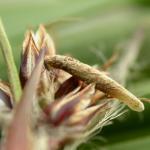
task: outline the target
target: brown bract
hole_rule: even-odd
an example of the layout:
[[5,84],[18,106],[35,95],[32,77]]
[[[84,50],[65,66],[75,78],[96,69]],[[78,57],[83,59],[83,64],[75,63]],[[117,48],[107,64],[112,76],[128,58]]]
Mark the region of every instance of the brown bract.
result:
[[12,109],[13,107],[13,100],[9,85],[8,84],[1,81],[0,82],[0,100],[1,100],[5,103],[8,108]]

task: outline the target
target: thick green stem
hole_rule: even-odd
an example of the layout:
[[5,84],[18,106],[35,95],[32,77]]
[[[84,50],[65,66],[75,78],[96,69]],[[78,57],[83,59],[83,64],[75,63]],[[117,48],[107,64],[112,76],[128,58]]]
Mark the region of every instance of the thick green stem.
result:
[[15,102],[18,102],[20,98],[21,94],[21,87],[19,79],[17,70],[14,60],[11,47],[9,42],[1,20],[0,21],[0,48],[3,54],[4,58],[5,59],[8,70],[8,75],[11,88]]

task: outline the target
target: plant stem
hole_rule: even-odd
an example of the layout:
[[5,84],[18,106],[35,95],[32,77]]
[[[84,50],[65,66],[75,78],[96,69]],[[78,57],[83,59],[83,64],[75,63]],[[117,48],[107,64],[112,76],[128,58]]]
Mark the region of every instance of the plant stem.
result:
[[114,66],[110,71],[114,79],[115,79],[121,84],[125,86],[127,78],[128,77],[130,68],[133,66],[139,54],[142,43],[144,38],[144,34],[142,29],[139,30],[134,34],[132,38],[123,49],[122,56],[121,55],[120,59],[116,65],[114,65]]
[[122,86],[118,83],[103,73],[96,69],[75,59],[71,57],[65,56],[56,55],[52,57],[47,57],[45,60],[45,65],[48,70],[50,70],[52,66],[53,67],[57,68],[62,69],[75,76],[89,84],[90,83],[94,83],[96,84],[96,88],[101,91],[114,98],[116,98],[128,105],[132,110],[138,111],[142,111],[144,110],[144,106],[142,102],[135,96]]
[[0,20],[0,48],[3,54],[4,58],[5,59],[8,71],[8,76],[11,88],[15,102],[18,102],[20,100],[21,92],[21,87],[19,79],[17,70],[14,60],[11,47],[9,42],[3,25],[1,19]]

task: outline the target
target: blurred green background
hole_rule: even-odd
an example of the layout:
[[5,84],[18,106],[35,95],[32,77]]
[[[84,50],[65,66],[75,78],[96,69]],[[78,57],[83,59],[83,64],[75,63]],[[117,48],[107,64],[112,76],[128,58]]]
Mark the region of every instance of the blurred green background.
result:
[[[28,29],[36,29],[40,23],[49,24],[48,29],[56,44],[57,51],[61,54],[67,53],[89,64],[102,64],[106,59],[110,57],[112,53],[120,43],[125,42],[132,37],[139,27],[144,26],[146,29],[145,39],[139,57],[137,61],[131,70],[127,83],[128,88],[139,97],[150,97],[150,0],[31,0],[0,0],[0,15],[4,23],[9,39],[10,40],[17,65],[19,68],[20,57],[20,53],[22,49],[22,42],[24,38],[25,31]],[[150,119],[149,115],[150,111],[150,105],[146,103],[146,111],[142,113],[135,113],[130,111],[124,115],[121,119],[115,121],[113,125],[105,127],[99,135],[87,143],[82,145],[79,149],[97,149],[120,150],[131,150],[135,148],[137,150],[150,150]],[[6,74],[6,67],[1,55],[0,58],[0,77],[3,79],[7,79]]]

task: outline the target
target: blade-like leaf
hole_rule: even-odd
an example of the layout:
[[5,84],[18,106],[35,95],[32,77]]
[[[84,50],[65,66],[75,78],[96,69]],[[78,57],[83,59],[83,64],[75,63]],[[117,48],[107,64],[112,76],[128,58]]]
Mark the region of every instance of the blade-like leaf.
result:
[[11,88],[13,95],[15,101],[18,102],[20,98],[21,94],[21,87],[18,75],[16,65],[15,67],[15,63],[14,61],[11,47],[6,34],[1,20],[0,21],[0,48],[4,56],[8,70],[9,81],[11,86]]
[[27,150],[31,149],[30,140],[29,134],[30,136],[29,127],[30,121],[29,121],[31,113],[32,107],[32,103],[35,97],[35,95],[38,83],[40,78],[41,72],[43,66],[44,50],[43,50],[40,55],[36,66],[32,73],[32,74],[25,87],[21,99],[20,103],[17,105],[13,120],[12,121],[12,122],[9,129],[5,147],[6,147],[6,150]]

